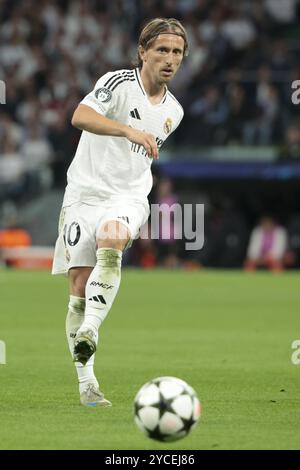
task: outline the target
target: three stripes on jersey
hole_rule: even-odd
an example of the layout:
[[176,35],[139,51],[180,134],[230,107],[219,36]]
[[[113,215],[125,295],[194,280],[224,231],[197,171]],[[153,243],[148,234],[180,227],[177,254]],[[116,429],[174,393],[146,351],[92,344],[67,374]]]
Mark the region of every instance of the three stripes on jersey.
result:
[[115,74],[111,77],[105,82],[104,87],[108,89],[112,92],[119,85],[125,81],[135,81],[134,71],[123,71],[125,72],[117,73]]

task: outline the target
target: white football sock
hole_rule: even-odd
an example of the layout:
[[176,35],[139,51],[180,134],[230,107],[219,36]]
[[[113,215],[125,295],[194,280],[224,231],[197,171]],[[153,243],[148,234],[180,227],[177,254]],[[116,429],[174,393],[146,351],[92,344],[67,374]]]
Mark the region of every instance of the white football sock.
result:
[[80,328],[80,333],[90,328],[96,333],[107,315],[112,305],[119,288],[121,279],[121,271],[122,251],[110,248],[99,248],[97,251],[97,264],[91,273],[86,285],[86,304],[84,320]]
[[[76,334],[82,323],[84,319],[85,303],[85,298],[78,297],[70,295],[70,298],[68,308],[68,312],[66,320],[66,332],[69,348],[73,358],[74,346],[74,341]],[[85,366],[78,362],[75,363],[79,384],[79,391],[81,394],[85,387],[86,383],[92,383],[99,387],[98,382],[94,374],[94,361],[95,355],[93,355],[88,361]]]

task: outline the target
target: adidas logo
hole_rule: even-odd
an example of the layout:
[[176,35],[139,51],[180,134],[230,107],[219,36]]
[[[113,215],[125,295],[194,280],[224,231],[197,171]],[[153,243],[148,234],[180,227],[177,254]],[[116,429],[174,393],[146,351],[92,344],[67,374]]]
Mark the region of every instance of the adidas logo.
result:
[[131,112],[130,110],[130,115],[134,118],[140,120],[141,120],[141,118],[137,109],[138,108],[134,108]]
[[117,216],[118,219],[121,219],[125,221],[129,224],[129,218],[126,216]]
[[106,305],[106,302],[103,296],[102,295],[96,295],[98,296],[94,296],[88,299],[91,301],[100,302]]

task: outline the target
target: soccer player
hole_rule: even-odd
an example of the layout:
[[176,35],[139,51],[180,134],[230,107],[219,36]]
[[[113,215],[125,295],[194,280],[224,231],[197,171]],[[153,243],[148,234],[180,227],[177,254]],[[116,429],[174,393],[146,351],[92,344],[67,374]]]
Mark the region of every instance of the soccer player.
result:
[[122,253],[131,243],[149,216],[149,206],[147,198],[152,186],[151,162],[158,157],[159,149],[168,136],[177,128],[183,116],[183,108],[168,90],[167,85],[176,73],[188,49],[187,36],[184,28],[178,20],[157,18],[147,23],[140,35],[138,46],[138,68],[107,73],[99,79],[94,88],[81,102],[75,111],[72,120],[73,125],[83,131],[73,160],[67,174],[68,181],[63,202],[53,264],[52,274],[68,273],[70,294],[66,324],[66,331],[69,347],[77,370],[81,404],[89,406],[111,406],[110,402],[104,398],[94,373],[94,357],[98,342],[98,330],[112,306],[120,285]]

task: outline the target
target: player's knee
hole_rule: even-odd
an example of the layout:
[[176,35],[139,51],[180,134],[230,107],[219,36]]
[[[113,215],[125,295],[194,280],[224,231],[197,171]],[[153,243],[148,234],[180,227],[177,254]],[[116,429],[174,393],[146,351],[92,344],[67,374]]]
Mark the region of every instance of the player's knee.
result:
[[124,225],[118,222],[111,221],[107,223],[101,227],[97,236],[97,242],[98,248],[110,248],[119,250],[123,251],[128,243],[130,236],[128,228]]

